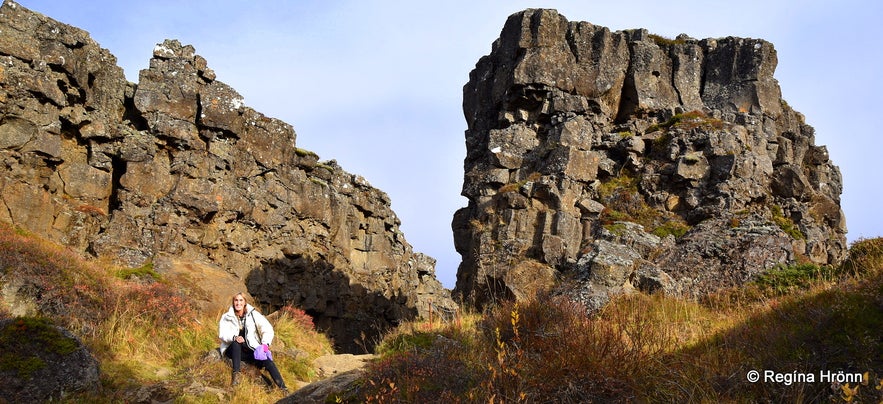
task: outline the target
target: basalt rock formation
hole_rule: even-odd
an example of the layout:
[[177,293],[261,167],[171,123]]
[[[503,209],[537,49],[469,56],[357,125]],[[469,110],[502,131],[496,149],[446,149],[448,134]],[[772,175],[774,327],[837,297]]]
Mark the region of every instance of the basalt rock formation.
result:
[[480,59],[464,88],[464,112],[467,119],[464,194],[470,203],[456,213],[452,225],[457,250],[462,256],[455,293],[481,307],[496,298],[526,298],[540,289],[566,284],[566,291],[592,307],[602,306],[612,294],[659,290],[691,297],[745,282],[769,268],[797,263],[836,264],[845,256],[845,219],[840,207],[841,175],[823,146],[814,145],[814,129],[784,101],[773,73],[778,60],[773,45],[763,40],[731,37],[699,40],[682,35],[670,40],[640,29],[614,32],[587,22],[571,22],[553,10],[530,9],[510,16],[490,54]]
[[361,352],[386,327],[427,313],[434,308],[454,308],[448,293],[434,277],[434,259],[413,251],[402,234],[388,196],[357,175],[347,173],[333,161],[320,162],[316,154],[296,147],[293,127],[247,107],[238,93],[220,81],[193,48],[169,39],[155,47],[149,68],[141,71],[138,84],[127,82],[114,56],[94,42],[86,32],[48,18],[7,0],[0,13],[0,219],[80,251],[133,267],[151,263],[161,273],[177,263],[188,262],[222,268],[244,280],[249,292],[267,309],[293,303],[315,317],[318,326],[328,330],[340,348]]

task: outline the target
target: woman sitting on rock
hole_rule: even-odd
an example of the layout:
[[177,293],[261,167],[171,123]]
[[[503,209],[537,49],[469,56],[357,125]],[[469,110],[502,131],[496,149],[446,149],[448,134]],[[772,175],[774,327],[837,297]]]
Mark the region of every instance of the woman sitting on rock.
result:
[[[269,347],[274,337],[274,329],[267,319],[252,306],[246,303],[243,293],[238,293],[233,296],[231,308],[221,318],[219,322],[219,329],[220,349],[221,353],[232,360],[232,385],[237,385],[240,380],[241,361],[245,361],[258,367],[267,369],[276,385],[283,390],[288,390],[275,364],[269,354]],[[255,350],[259,351],[256,359]]]

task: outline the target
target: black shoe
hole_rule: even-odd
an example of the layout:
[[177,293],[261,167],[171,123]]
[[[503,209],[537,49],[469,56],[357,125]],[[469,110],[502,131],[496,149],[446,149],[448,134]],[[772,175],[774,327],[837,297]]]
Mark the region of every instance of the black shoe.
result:
[[241,373],[237,371],[235,371],[232,373],[231,384],[233,386],[237,386],[240,382],[241,377]]

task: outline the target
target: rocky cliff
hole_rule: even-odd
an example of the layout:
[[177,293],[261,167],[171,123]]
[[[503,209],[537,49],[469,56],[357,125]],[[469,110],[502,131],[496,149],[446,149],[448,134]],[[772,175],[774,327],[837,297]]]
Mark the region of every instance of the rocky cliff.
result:
[[470,203],[454,215],[453,226],[457,251],[462,255],[455,292],[479,307],[498,297],[527,297],[539,289],[566,282],[569,292],[592,307],[599,307],[613,294],[639,290],[659,290],[691,296],[739,284],[774,266],[798,263],[837,264],[846,254],[845,220],[839,204],[842,185],[839,169],[830,161],[825,147],[815,145],[813,128],[783,100],[773,74],[778,60],[773,45],[760,39],[728,38],[696,40],[685,35],[670,40],[641,30],[616,31],[586,22],[571,22],[553,10],[528,10],[510,16],[490,54],[480,59],[464,88],[464,112],[467,120],[464,195]]
[[220,81],[193,48],[169,39],[155,47],[149,68],[141,71],[138,84],[127,82],[114,56],[94,42],[87,33],[28,10],[8,0],[0,9],[0,219],[78,250],[132,267],[152,263],[160,273],[184,262],[207,264],[236,274],[264,307],[273,308],[288,304],[299,306],[315,317],[318,327],[327,329],[341,348],[352,351],[368,348],[378,332],[400,321],[428,314],[433,307],[453,308],[451,298],[434,276],[434,259],[413,251],[402,234],[388,196],[357,175],[347,173],[333,161],[320,162],[314,153],[296,147],[293,127],[247,107],[239,93]]

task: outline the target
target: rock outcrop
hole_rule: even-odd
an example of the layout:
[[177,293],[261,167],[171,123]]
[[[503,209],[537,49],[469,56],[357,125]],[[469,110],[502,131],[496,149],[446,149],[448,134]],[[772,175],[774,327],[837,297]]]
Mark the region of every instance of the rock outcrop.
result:
[[0,219],[81,251],[136,267],[152,261],[160,273],[174,264],[190,262],[222,268],[244,280],[250,292],[266,309],[292,304],[307,310],[344,350],[361,351],[383,329],[403,320],[426,314],[435,307],[454,307],[448,293],[434,277],[434,259],[413,251],[402,234],[388,196],[357,175],[347,173],[333,161],[320,162],[316,154],[296,147],[293,127],[245,106],[242,96],[220,80],[193,48],[170,39],[156,46],[148,69],[142,70],[138,84],[127,82],[114,56],[94,42],[86,32],[55,21],[7,0],[0,10]]
[[375,360],[377,356],[370,354],[360,355],[342,354],[335,355],[325,355],[314,360],[314,365],[318,370],[318,376],[322,379],[303,386],[287,397],[277,402],[279,404],[296,403],[300,404],[315,403],[319,404],[331,401],[336,397],[345,397],[353,395],[364,381],[365,369],[371,361]]
[[43,319],[28,317],[19,317],[0,321],[0,342],[3,346],[3,351],[0,355],[0,374],[4,381],[0,385],[0,396],[4,402],[46,402],[59,400],[72,393],[97,390],[99,386],[99,368],[98,363],[81,341],[68,331],[54,325]]
[[658,289],[691,297],[743,282],[777,265],[794,263],[837,264],[846,254],[845,219],[840,207],[841,176],[824,147],[815,145],[813,128],[783,100],[773,74],[778,60],[772,44],[759,39],[727,38],[698,40],[682,35],[670,40],[641,30],[614,31],[585,22],[571,22],[553,10],[530,9],[510,16],[490,54],[480,59],[464,88],[464,112],[467,119],[464,194],[470,204],[456,213],[452,223],[457,251],[462,255],[455,293],[480,306],[500,297],[526,298],[539,289],[566,282],[570,292],[594,308],[604,304],[611,294]]

